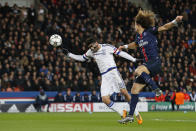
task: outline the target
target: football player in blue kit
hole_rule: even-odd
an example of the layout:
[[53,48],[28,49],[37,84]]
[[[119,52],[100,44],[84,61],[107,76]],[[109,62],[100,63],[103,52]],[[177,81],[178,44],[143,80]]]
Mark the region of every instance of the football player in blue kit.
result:
[[135,49],[139,46],[141,54],[142,54],[144,58],[144,62],[142,65],[138,66],[136,70],[135,71],[136,78],[133,84],[133,86],[131,90],[131,94],[132,98],[131,100],[130,111],[125,119],[119,120],[119,123],[123,123],[132,122],[134,121],[133,114],[137,104],[138,100],[138,95],[139,93],[146,84],[151,86],[154,91],[155,91],[155,95],[157,96],[161,95],[162,91],[160,90],[156,84],[152,79],[152,77],[159,73],[161,69],[161,61],[158,53],[158,49],[157,45],[158,43],[156,34],[159,32],[168,30],[178,25],[178,23],[182,21],[183,16],[178,16],[172,21],[164,25],[159,27],[155,27],[155,14],[151,11],[144,10],[140,10],[135,18],[135,29],[137,33],[135,41],[127,45],[120,46],[118,50],[127,49]]

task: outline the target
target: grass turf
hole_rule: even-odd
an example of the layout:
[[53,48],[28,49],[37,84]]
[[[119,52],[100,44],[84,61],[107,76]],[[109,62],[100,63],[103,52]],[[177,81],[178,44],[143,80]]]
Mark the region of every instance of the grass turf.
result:
[[91,113],[93,114],[87,113],[8,113],[0,113],[0,131],[132,131],[171,131],[196,131],[196,112],[186,112],[188,113],[180,112],[147,112],[145,113],[141,113],[144,121],[142,125],[138,125],[137,122],[132,123],[125,125],[118,124],[117,121],[120,117],[115,113]]

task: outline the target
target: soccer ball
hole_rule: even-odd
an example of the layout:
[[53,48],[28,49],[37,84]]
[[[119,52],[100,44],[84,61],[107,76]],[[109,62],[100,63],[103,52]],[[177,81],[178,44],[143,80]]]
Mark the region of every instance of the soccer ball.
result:
[[57,34],[54,34],[50,37],[49,42],[51,45],[56,47],[61,45],[62,44],[62,40],[61,36]]

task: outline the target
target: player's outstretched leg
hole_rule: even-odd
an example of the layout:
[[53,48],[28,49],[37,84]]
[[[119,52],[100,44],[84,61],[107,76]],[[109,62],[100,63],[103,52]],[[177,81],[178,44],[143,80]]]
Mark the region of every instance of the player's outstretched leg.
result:
[[150,74],[150,72],[146,66],[142,65],[138,67],[135,71],[135,73],[137,76],[135,80],[136,84],[137,83],[147,84],[150,85],[155,92],[156,97],[157,96],[160,96],[162,92],[158,87],[156,83],[155,84],[155,80],[154,82],[149,74]]
[[133,118],[134,120],[133,115],[135,111],[135,110],[138,100],[139,93],[141,90],[145,85],[144,84],[134,83],[132,88],[131,91],[132,95],[131,96],[131,101],[129,102],[130,104],[130,110],[126,118],[123,119],[117,122],[122,123],[133,122]]
[[[134,113],[134,114],[136,118],[138,124],[140,125],[144,122],[143,121],[142,117],[137,109],[137,106]],[[122,119],[123,119],[127,117],[127,111],[125,110],[123,110],[123,114]],[[119,122],[119,121],[118,120],[118,122]]]
[[162,92],[158,87],[156,83],[155,84],[155,80],[154,82],[151,77],[150,78],[150,74],[149,76],[146,72],[142,72],[140,76],[138,77],[140,77],[144,80],[146,84],[150,85],[155,92],[156,96],[160,96]]
[[131,102],[130,107],[130,111],[128,115],[124,118],[123,119],[118,121],[118,122],[122,124],[130,122],[130,123],[133,122],[134,122],[134,120],[133,116],[138,100],[138,94],[133,94],[130,96],[132,96],[131,100],[130,104]]
[[118,106],[117,107],[116,103],[114,103],[111,99],[110,101],[110,96],[102,96],[102,101],[111,109],[116,112],[122,117],[123,115],[123,110],[120,110]]
[[154,82],[151,77],[150,78],[150,74],[149,76],[146,72],[142,72],[142,74],[138,77],[141,77],[145,82],[146,83],[151,86],[154,91],[155,91],[155,95],[158,96],[160,96],[162,92],[158,87],[156,83],[155,84],[155,80]]
[[[131,101],[131,97],[126,89],[122,89],[120,90],[121,92],[125,97],[125,98],[129,105],[130,107]],[[138,124],[142,124],[143,122],[143,120],[140,114],[139,115],[139,111],[136,109],[138,108],[136,108],[134,113],[136,117]],[[123,110],[123,117],[121,118],[125,118],[127,115],[127,111],[125,110]]]

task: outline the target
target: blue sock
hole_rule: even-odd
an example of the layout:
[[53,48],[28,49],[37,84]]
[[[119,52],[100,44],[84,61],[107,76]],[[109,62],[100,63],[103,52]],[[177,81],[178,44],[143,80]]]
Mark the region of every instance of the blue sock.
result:
[[129,102],[130,106],[130,110],[129,115],[133,116],[136,106],[138,102],[138,94],[131,94],[131,101]]
[[112,101],[111,100],[110,104],[106,105],[109,107],[110,107],[115,103]]
[[146,82],[144,83],[151,85],[153,90],[157,89],[158,87],[156,84],[148,74],[144,72],[142,72],[141,76],[140,74],[141,78]]

